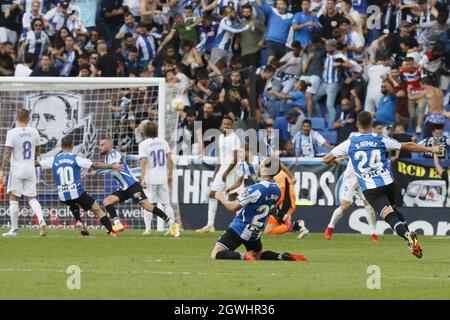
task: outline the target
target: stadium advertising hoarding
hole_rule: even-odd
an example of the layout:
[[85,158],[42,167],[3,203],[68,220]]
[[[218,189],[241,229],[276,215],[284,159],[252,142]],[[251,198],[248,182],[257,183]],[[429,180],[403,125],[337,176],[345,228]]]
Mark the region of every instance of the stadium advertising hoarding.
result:
[[[450,202],[447,185],[449,183],[439,177],[434,166],[433,160],[429,159],[401,159],[391,164],[396,184],[396,201],[397,205],[407,207],[448,207]],[[442,168],[449,168],[450,160],[441,161]]]

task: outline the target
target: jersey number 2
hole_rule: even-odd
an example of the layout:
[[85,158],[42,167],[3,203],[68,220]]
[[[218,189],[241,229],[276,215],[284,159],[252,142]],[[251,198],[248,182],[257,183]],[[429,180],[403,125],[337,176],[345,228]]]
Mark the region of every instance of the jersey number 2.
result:
[[[360,172],[364,172],[380,168],[382,167],[381,156],[381,152],[379,149],[375,149],[371,151],[370,156],[370,160],[368,158],[368,154],[364,151],[357,151],[355,154],[355,160],[360,160],[358,164],[358,169]],[[369,160],[369,167],[364,168],[364,167],[368,161]]]
[[270,206],[270,207],[267,205],[262,205],[256,210],[261,213],[259,214],[254,216],[251,224],[255,226],[260,229],[263,228],[266,218],[270,212],[274,209],[275,205]]

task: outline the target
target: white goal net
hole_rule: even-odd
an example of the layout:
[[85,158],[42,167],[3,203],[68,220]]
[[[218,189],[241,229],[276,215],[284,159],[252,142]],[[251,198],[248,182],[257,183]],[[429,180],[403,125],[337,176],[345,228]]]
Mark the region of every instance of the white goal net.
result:
[[[123,154],[136,176],[140,178],[140,165],[138,156],[138,145],[142,138],[138,128],[140,123],[148,119],[158,123],[158,134],[167,140],[172,149],[176,148],[176,131],[178,120],[178,112],[171,110],[171,102],[174,96],[161,78],[42,78],[2,78],[0,85],[0,153],[3,153],[7,131],[15,126],[15,118],[17,110],[23,107],[31,111],[31,125],[39,131],[41,138],[41,159],[53,156],[60,151],[60,139],[66,135],[73,135],[75,142],[74,152],[96,161],[103,161],[98,148],[99,141],[106,137],[112,138],[116,149]],[[38,185],[38,199],[42,205],[47,223],[56,228],[72,226],[73,221],[69,208],[58,202],[58,197],[51,172],[37,169]],[[117,188],[110,175],[94,175],[86,174],[83,178],[82,183],[86,190],[100,202]],[[130,201],[117,206],[120,218],[131,228],[144,228],[143,213],[137,204]],[[0,189],[0,226],[9,226],[8,204],[5,185]],[[26,203],[22,200],[19,221],[19,226],[30,227],[35,224],[33,214]],[[101,227],[92,213],[82,212],[90,228]],[[180,219],[178,207],[177,192],[171,192],[171,199],[177,219]],[[161,218],[153,222],[154,228],[162,231],[164,227]]]

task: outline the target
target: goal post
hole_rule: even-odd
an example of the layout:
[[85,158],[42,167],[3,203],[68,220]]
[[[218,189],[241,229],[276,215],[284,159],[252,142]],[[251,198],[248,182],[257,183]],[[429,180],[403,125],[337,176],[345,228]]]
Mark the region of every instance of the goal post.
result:
[[[176,154],[176,131],[178,120],[178,112],[170,107],[174,96],[163,78],[61,78],[33,77],[28,78],[2,77],[0,81],[0,153],[4,150],[7,131],[15,126],[16,109],[23,107],[31,111],[31,126],[36,128],[41,136],[42,159],[56,155],[60,150],[60,140],[64,135],[71,134],[75,139],[75,152],[97,161],[102,161],[98,146],[100,139],[107,137],[112,138],[120,151],[124,154],[133,172],[140,177],[140,170],[138,154],[138,143],[143,140],[137,127],[141,122],[149,119],[158,122],[158,136],[167,140],[174,154]],[[45,216],[49,224],[59,227],[67,226],[73,221],[67,209],[57,201],[56,190],[50,173],[37,168],[38,186],[38,199],[42,202]],[[81,180],[87,191],[100,201],[115,189],[115,184],[110,175],[87,175]],[[141,211],[136,204],[126,203],[118,207],[119,216],[132,228],[143,228],[144,224]],[[21,203],[21,216],[19,223],[23,226],[33,225],[32,215],[25,203]],[[6,226],[9,222],[7,203],[3,202],[0,206],[0,226]],[[176,216],[180,219],[178,207],[178,193],[174,192],[171,198]],[[98,227],[91,212],[87,217],[91,227]],[[3,199],[6,200],[6,186],[4,186]],[[159,230],[163,229],[162,219],[158,225]]]

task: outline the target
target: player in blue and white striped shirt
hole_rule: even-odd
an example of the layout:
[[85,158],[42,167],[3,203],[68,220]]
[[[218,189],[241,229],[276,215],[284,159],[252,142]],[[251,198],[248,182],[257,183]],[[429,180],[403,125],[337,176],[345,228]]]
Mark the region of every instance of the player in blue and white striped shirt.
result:
[[[111,222],[105,213],[100,207],[94,198],[87,193],[81,184],[81,173],[82,169],[88,169],[92,168],[122,170],[122,165],[117,163],[109,165],[89,160],[73,153],[73,149],[74,145],[72,136],[64,136],[61,141],[61,146],[62,152],[53,157],[40,161],[35,164],[40,166],[44,169],[52,169],[55,182],[58,190],[59,200],[71,208],[73,214],[75,209],[81,207],[86,211],[90,210],[94,212],[111,236],[117,237],[117,235],[113,230]],[[77,216],[74,217],[78,220]]]
[[[226,209],[236,213],[235,218],[217,242],[211,254],[211,259],[250,260],[274,260],[297,261],[306,261],[307,259],[302,255],[286,253],[279,253],[271,251],[264,251],[260,237],[266,226],[269,215],[275,214],[278,200],[281,194],[281,190],[275,182],[274,177],[280,170],[280,161],[276,158],[267,158],[261,165],[260,173],[261,181],[248,187],[239,194],[237,200],[231,201],[227,200],[224,193],[214,191],[215,198],[223,204]],[[241,245],[245,246],[247,252],[243,254],[234,251]]]
[[418,258],[422,258],[422,250],[418,242],[415,232],[410,231],[406,222],[402,214],[396,209],[395,202],[395,187],[392,175],[388,166],[386,156],[386,151],[391,150],[399,150],[413,152],[421,152],[440,153],[440,148],[436,146],[431,148],[422,146],[411,142],[405,143],[401,143],[388,137],[378,135],[372,132],[372,117],[369,112],[363,111],[358,115],[357,120],[358,133],[336,147],[329,153],[323,159],[325,163],[330,163],[339,157],[344,157],[348,155],[352,163],[359,183],[366,199],[383,220],[385,220],[398,235],[407,241],[412,254]]
[[136,46],[138,50],[138,57],[145,67],[153,60],[156,54],[156,46],[154,37],[157,35],[154,33],[150,33],[147,29],[146,25],[143,23],[139,23],[137,27],[137,32],[139,35],[136,41]]
[[112,171],[111,173],[118,186],[118,190],[114,192],[106,198],[104,199],[103,203],[107,211],[114,222],[113,230],[117,232],[123,231],[124,227],[120,222],[114,205],[127,200],[132,199],[140,205],[143,209],[156,215],[161,218],[169,224],[170,232],[173,236],[179,237],[179,225],[175,222],[174,218],[169,218],[164,212],[149,201],[140,183],[132,173],[130,169],[120,153],[113,148],[113,141],[110,139],[103,139],[100,143],[100,152],[102,156],[105,156],[105,163],[110,166],[120,164],[123,170],[119,171]]
[[240,33],[249,29],[254,30],[254,26],[247,25],[243,26],[235,24],[234,25],[234,21],[237,15],[236,10],[232,7],[225,7],[224,12],[224,16],[219,25],[215,39],[213,48],[211,54],[211,61],[214,65],[219,59],[225,59],[227,63],[231,60],[232,54],[232,46],[233,38],[235,33]]

